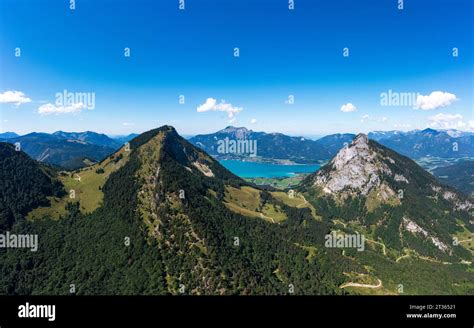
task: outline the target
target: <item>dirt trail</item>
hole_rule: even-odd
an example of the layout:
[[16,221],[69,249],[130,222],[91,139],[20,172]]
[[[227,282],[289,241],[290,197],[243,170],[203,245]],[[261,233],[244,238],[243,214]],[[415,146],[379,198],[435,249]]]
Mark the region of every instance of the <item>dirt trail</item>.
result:
[[380,279],[376,279],[378,280],[378,284],[377,285],[363,284],[350,282],[343,284],[340,288],[354,287],[363,288],[371,288],[373,289],[382,287],[382,282]]
[[370,242],[381,245],[383,250],[383,254],[386,256],[387,256],[386,251],[386,247],[383,243],[373,240],[366,238],[367,241]]

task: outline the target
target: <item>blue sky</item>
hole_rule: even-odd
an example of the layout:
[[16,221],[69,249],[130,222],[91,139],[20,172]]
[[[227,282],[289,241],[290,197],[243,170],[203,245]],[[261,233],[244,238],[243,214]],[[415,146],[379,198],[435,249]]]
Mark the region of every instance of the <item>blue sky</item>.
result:
[[[288,10],[288,0],[243,0],[235,1],[185,0],[185,10],[179,10],[179,1],[76,0],[74,11],[67,1],[0,0],[0,132],[13,131],[17,133],[90,130],[112,134],[140,132],[166,124],[174,125],[182,135],[213,132],[228,125],[245,126],[251,129],[300,135],[319,135],[340,132],[366,132],[374,130],[408,130],[428,127],[474,130],[473,97],[473,2],[469,0],[405,0],[403,10],[398,9],[397,0],[295,0],[295,10]],[[96,97],[93,109],[56,104],[56,93],[71,92],[91,92]],[[382,106],[380,94],[388,91],[418,93],[422,98],[404,106]],[[125,47],[130,48],[130,57],[123,56]],[[349,57],[342,56],[344,47],[349,48]],[[185,95],[185,104],[179,104],[179,95]],[[240,51],[240,57],[233,56],[236,46]],[[294,96],[294,104],[288,104],[289,95]],[[21,56],[15,57],[16,48],[20,48]],[[458,57],[453,56],[453,48],[458,48]]]

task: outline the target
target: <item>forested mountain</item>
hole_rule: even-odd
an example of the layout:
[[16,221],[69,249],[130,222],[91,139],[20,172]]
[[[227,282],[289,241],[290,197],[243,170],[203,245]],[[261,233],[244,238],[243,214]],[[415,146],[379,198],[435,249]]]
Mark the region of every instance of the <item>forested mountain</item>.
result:
[[439,183],[434,177],[408,158],[400,155],[374,141],[369,141],[366,135],[359,134],[351,144],[340,151],[332,161],[315,173],[307,177],[300,189],[314,202],[316,207],[330,217],[353,223],[368,231],[375,239],[383,242],[385,246],[403,254],[404,250],[413,250],[423,256],[428,256],[446,261],[470,259],[471,255],[466,249],[453,245],[453,235],[464,230],[474,231],[474,223],[469,213],[474,207],[474,203],[454,189]]
[[54,172],[50,169],[44,166],[39,165],[22,151],[16,151],[14,146],[6,143],[0,142],[0,230],[4,230],[9,228],[16,222],[21,219],[32,209],[41,205],[49,205],[48,196],[62,196],[64,193],[62,186],[54,177]]

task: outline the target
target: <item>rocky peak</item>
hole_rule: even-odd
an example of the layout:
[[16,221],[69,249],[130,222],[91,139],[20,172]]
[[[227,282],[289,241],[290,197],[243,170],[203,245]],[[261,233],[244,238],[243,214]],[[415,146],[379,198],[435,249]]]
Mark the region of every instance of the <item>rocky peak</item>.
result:
[[331,162],[335,167],[337,169],[342,169],[343,167],[351,162],[357,161],[359,162],[368,160],[370,156],[370,151],[369,144],[367,136],[363,134],[358,134],[354,139],[351,144],[343,148],[339,151],[335,157]]
[[[474,207],[473,203],[454,190],[442,185],[431,175],[413,161],[372,140],[369,141],[366,135],[358,134],[350,144],[340,150],[330,162],[319,170],[305,179],[300,190],[309,197],[314,197],[322,203],[326,202],[329,214],[347,221],[356,220],[370,230],[373,225],[377,226],[377,234],[382,239],[391,236],[383,241],[401,249],[413,249],[424,256],[444,258],[456,254],[463,258],[469,255],[461,249],[452,246],[452,236],[446,233],[439,233],[444,230],[459,231],[472,224],[469,213]],[[388,207],[397,209],[387,211]],[[333,201],[338,206],[332,206]],[[399,229],[393,229],[397,224]]]
[[242,139],[247,138],[253,131],[248,129],[244,127],[237,127],[229,126],[224,129],[219,131],[219,133],[222,133],[227,134],[233,138]]
[[367,144],[368,146],[368,136],[366,134],[360,133],[354,138],[353,143],[356,144]]
[[248,132],[250,131],[246,128],[244,127],[240,127],[228,126],[227,127],[219,131],[219,132],[226,133],[234,133],[238,131],[244,132]]
[[375,148],[370,145],[367,135],[363,134],[358,134],[354,139],[351,144],[341,149],[328,165],[327,169],[318,171],[314,179],[314,186],[322,188],[325,193],[329,193],[338,192],[347,189],[359,192],[366,196],[373,188],[380,186],[382,174],[391,174],[391,171]]

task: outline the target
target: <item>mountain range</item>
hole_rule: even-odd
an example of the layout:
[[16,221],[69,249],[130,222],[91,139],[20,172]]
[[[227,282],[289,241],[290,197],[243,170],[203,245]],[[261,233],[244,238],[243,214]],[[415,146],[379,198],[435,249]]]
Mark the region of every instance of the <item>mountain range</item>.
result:
[[[255,132],[244,128],[228,127],[215,133],[195,136],[189,139],[189,141],[217,158],[223,158],[234,157],[239,158],[248,157],[248,154],[222,154],[218,152],[218,141],[227,138],[234,140],[256,140],[258,147],[258,155],[264,158],[290,160],[299,163],[315,163],[329,160],[345,145],[351,142],[355,134],[332,134],[316,140],[312,140],[301,137],[291,137],[278,133]],[[414,159],[425,157],[455,158],[474,157],[474,134],[455,130],[442,130],[426,129],[406,132],[398,131],[389,131],[385,132],[379,131],[369,133],[368,137],[404,155]]]
[[[29,191],[28,187],[16,189],[14,198],[9,193],[12,183],[27,186],[30,174],[38,177],[46,187],[35,190],[37,202],[27,202],[16,211],[19,215],[3,214],[5,224],[11,232],[39,234],[41,243],[37,253],[0,249],[0,290],[6,294],[68,294],[71,282],[75,284],[78,294],[212,294],[220,295],[245,294],[474,294],[471,238],[474,225],[471,214],[474,204],[464,195],[441,183],[412,160],[360,134],[344,145],[326,165],[306,178],[295,190],[260,189],[229,172],[212,156],[181,137],[172,126],[164,126],[141,134],[100,162],[71,172],[60,172],[33,161],[7,143],[0,143],[4,171],[0,196],[12,209]],[[327,246],[328,235],[362,239],[357,249],[346,244]],[[24,168],[10,176],[17,162],[25,162]]]
[[[330,159],[343,147],[352,141],[355,135],[350,133],[329,135],[316,140],[300,137],[290,136],[279,133],[256,132],[243,127],[234,127],[230,126],[215,133],[192,136],[189,141],[218,159],[244,159],[248,160],[255,155],[248,152],[219,152],[219,144],[226,141],[239,141],[248,140],[256,143],[256,157],[250,160],[293,162],[302,164],[311,163],[325,163]],[[127,142],[134,138],[137,134],[110,137],[105,135],[89,131],[83,132],[68,132],[58,131],[52,134],[40,133],[32,133],[20,136],[12,132],[0,133],[0,141],[15,143],[19,142],[26,153],[36,160],[68,169],[80,168],[101,160]],[[474,157],[474,134],[455,130],[440,130],[426,129],[406,132],[398,131],[377,131],[369,133],[368,137],[404,155],[416,160],[441,158],[452,159]],[[447,166],[448,162],[434,165],[436,166]]]
[[108,147],[113,149],[117,149],[124,144],[116,140],[109,137],[104,134],[101,134],[89,131],[83,132],[71,132],[57,131],[51,135],[70,141],[80,142],[86,144],[90,144],[100,146]]
[[74,169],[86,166],[90,164],[101,160],[112,153],[136,135],[122,136],[117,139],[113,139],[105,135],[89,131],[83,132],[68,132],[58,131],[52,134],[42,133],[30,133],[22,136],[9,132],[0,135],[0,141],[6,142],[19,145],[23,151],[35,160],[67,169]]
[[232,153],[219,153],[219,141],[223,141],[227,138],[231,140],[252,140],[257,142],[257,156],[268,159],[274,159],[287,160],[299,163],[315,163],[330,159],[344,144],[344,142],[350,142],[354,135],[347,134],[341,135],[339,134],[328,136],[316,141],[300,137],[293,137],[278,133],[255,132],[243,127],[239,128],[230,126],[215,133],[203,135],[197,135],[189,139],[190,142],[212,155],[220,159],[227,158],[245,158],[250,156],[245,153],[240,154]]
[[13,132],[7,132],[3,133],[0,133],[0,139],[7,139],[12,138],[19,137],[19,135]]
[[396,131],[381,133],[369,133],[369,138],[377,141],[381,144],[386,146],[402,154],[411,158],[432,157],[451,158],[474,157],[474,134],[455,130],[442,130],[426,129],[424,130],[416,130],[408,132],[402,132]]

